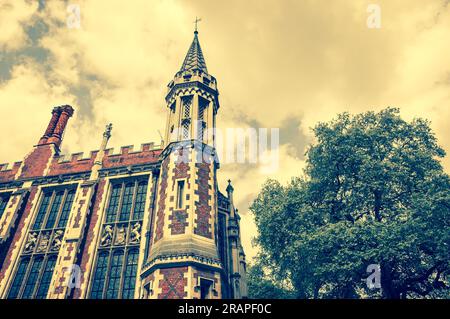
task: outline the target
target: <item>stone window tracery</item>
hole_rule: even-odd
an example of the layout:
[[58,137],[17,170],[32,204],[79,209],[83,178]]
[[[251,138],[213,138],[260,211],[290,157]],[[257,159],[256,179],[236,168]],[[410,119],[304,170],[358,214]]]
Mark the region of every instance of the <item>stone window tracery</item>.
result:
[[15,273],[14,278],[8,293],[8,298],[13,299],[17,298],[28,299],[41,299],[46,298],[61,244],[73,202],[76,190],[74,186],[68,186],[43,189],[39,207],[30,231],[28,232],[25,244],[22,250],[20,260]]
[[146,198],[147,193],[148,177],[136,178],[120,179],[112,182],[111,192],[107,207],[102,229],[89,297],[93,299],[130,299],[134,297],[139,251]]

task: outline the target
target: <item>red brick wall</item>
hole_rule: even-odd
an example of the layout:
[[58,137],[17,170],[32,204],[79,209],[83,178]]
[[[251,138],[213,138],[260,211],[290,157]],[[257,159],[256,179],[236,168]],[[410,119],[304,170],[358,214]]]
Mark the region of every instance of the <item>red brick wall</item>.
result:
[[211,175],[210,174],[211,171],[210,164],[204,162],[196,164],[197,172],[197,178],[195,182],[198,189],[194,192],[199,195],[199,200],[195,202],[196,210],[195,209],[196,219],[196,226],[194,229],[194,233],[201,236],[208,238],[212,238],[211,225],[211,212],[212,210],[208,201],[212,198],[209,194],[211,189],[210,182]]
[[20,178],[24,178],[39,177],[43,176],[45,170],[49,161],[52,156],[52,145],[42,145],[34,148],[30,155],[25,159]]
[[171,221],[168,227],[171,229],[171,235],[183,234],[185,233],[185,229],[188,225],[187,218],[188,218],[188,214],[186,209],[181,209],[175,210],[171,209],[171,215],[167,218]]
[[106,156],[103,160],[103,168],[107,169],[108,168],[140,164],[151,163],[157,162],[159,160],[159,156],[162,150],[151,150],[134,153],[129,153],[123,150],[123,154],[114,155]]
[[189,163],[182,160],[185,155],[183,155],[183,151],[186,151],[182,148],[178,150],[177,150],[175,154],[175,168],[173,169],[172,184],[172,191],[174,191],[176,184],[176,180],[179,179],[187,179],[187,189],[190,189],[190,184],[189,177],[190,179],[189,169],[190,171]]
[[[190,188],[190,170],[189,163],[182,162],[183,153],[184,149],[179,149],[176,153],[176,155],[179,158],[175,160],[175,166],[173,170],[172,183],[172,191],[174,191],[177,183],[177,179],[186,179],[186,183],[185,200],[189,200],[189,195],[188,191]],[[169,217],[170,223],[168,227],[171,229],[171,235],[183,234],[185,233],[185,229],[188,225],[188,215],[187,211],[189,208],[189,204],[183,209],[170,209],[171,213]],[[171,196],[170,201],[173,202],[175,197]]]
[[51,176],[63,174],[70,174],[77,173],[86,172],[91,170],[94,163],[95,157],[94,158],[88,159],[78,160],[67,162],[59,163],[59,158],[55,158],[52,162],[49,169],[48,175]]
[[0,165],[0,183],[6,182],[14,180],[14,177],[15,175],[18,171],[21,165],[21,162],[16,162],[11,169],[3,170],[1,170],[3,167],[4,166]]
[[156,227],[154,239],[155,243],[163,237],[164,220],[165,212],[165,201],[167,197],[168,175],[168,168],[170,157],[167,157],[163,162],[161,166],[161,172],[160,187],[158,197],[159,197],[158,202],[158,207],[156,215]]
[[163,277],[159,284],[159,288],[161,288],[161,293],[158,294],[158,299],[182,299],[188,296],[186,291],[184,290],[187,285],[187,278],[183,278],[188,271],[188,267],[178,267],[180,268],[175,268],[161,269],[160,272]]

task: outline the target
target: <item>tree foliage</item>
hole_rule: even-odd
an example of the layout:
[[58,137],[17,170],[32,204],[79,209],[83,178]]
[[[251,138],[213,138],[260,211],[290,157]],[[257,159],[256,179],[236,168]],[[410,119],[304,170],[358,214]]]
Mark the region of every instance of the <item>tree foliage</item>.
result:
[[[290,283],[297,298],[386,298],[449,297],[450,255],[450,179],[441,166],[440,159],[445,156],[443,149],[439,147],[427,121],[420,119],[407,122],[400,118],[398,109],[389,108],[377,113],[369,112],[352,116],[345,112],[329,123],[319,123],[313,130],[317,141],[307,149],[306,168],[302,176],[295,178],[285,187],[275,180],[268,180],[251,207],[254,214],[258,230],[257,242],[264,254],[258,257],[258,263],[269,269],[272,283],[285,280]],[[368,289],[366,284],[367,268],[371,264],[379,264],[381,268],[381,289]],[[250,288],[257,280],[269,280],[261,271],[258,276],[250,276]]]

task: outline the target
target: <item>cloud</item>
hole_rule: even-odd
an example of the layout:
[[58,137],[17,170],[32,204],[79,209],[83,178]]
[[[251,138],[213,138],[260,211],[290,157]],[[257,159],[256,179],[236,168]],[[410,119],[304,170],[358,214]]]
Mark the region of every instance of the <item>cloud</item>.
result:
[[33,15],[38,8],[38,3],[33,1],[17,0],[5,0],[0,5],[0,51],[12,50],[16,50],[27,44],[27,36],[23,27],[24,24],[30,23]]
[[49,100],[56,104],[63,102],[73,103],[75,98],[67,93],[65,87],[61,86],[49,85],[42,75],[43,73],[39,66],[35,64],[32,60],[24,60],[20,65],[16,65],[12,71],[10,80],[0,85],[0,102],[2,117],[1,133],[3,137],[0,140],[0,162],[5,163],[22,160],[24,156],[28,153],[37,142],[44,132],[51,115],[51,107],[49,107]]

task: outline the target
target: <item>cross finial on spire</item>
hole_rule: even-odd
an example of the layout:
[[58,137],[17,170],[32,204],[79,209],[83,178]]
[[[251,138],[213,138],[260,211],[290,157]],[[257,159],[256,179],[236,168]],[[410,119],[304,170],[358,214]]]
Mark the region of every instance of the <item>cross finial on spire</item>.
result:
[[198,22],[202,21],[201,20],[201,18],[196,17],[195,22],[194,20],[195,25],[195,29],[194,33],[198,33]]

